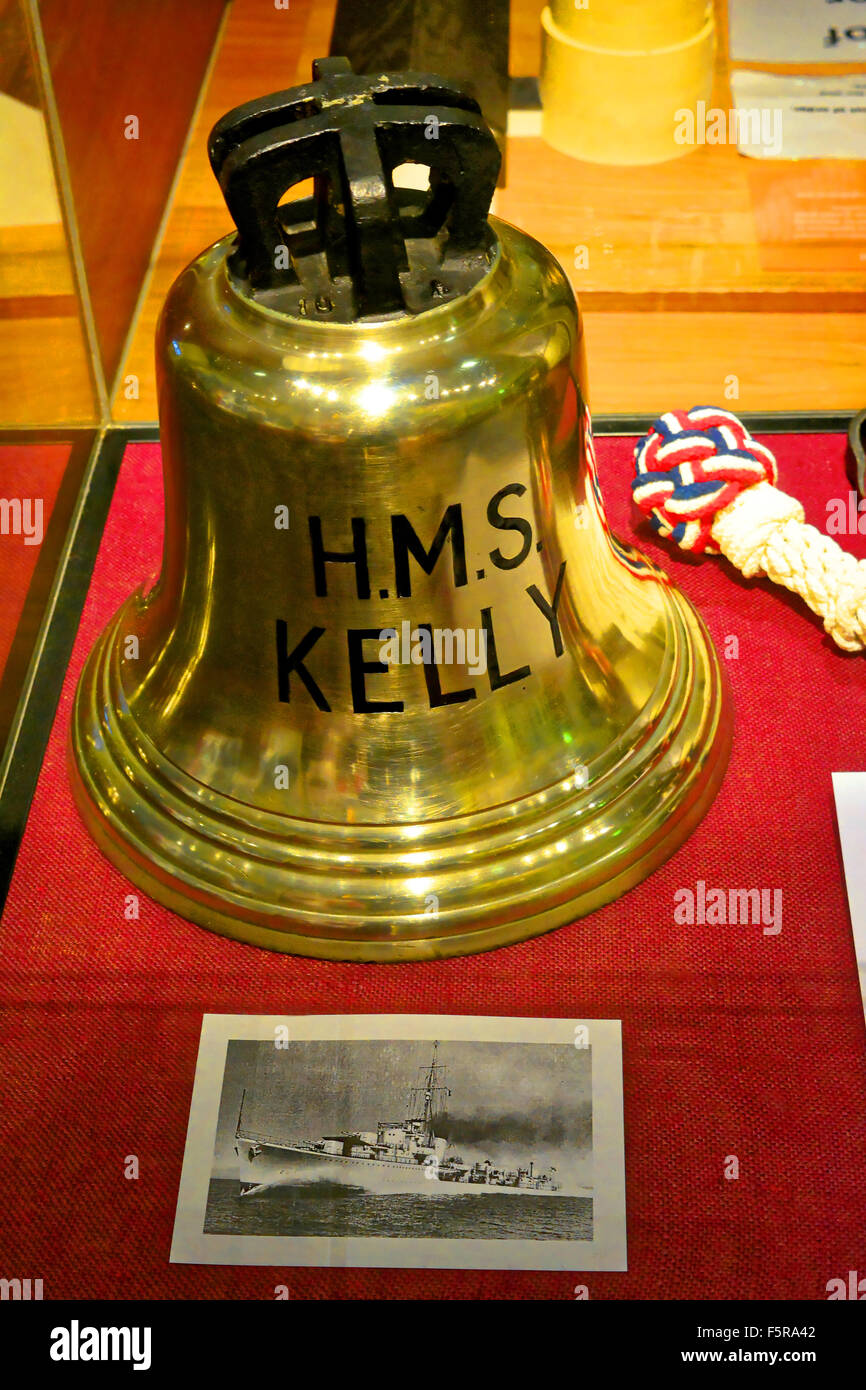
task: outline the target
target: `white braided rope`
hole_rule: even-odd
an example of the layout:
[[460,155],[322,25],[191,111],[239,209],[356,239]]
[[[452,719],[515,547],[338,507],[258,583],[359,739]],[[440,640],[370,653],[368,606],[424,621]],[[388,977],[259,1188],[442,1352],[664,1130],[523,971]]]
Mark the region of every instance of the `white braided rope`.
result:
[[866,649],[866,561],[860,561],[837,545],[835,541],[805,522],[802,504],[765,481],[744,489],[729,506],[717,514],[712,526],[712,538],[722,552],[747,578],[762,574],[796,593],[822,618],[825,629],[840,647],[851,652]]

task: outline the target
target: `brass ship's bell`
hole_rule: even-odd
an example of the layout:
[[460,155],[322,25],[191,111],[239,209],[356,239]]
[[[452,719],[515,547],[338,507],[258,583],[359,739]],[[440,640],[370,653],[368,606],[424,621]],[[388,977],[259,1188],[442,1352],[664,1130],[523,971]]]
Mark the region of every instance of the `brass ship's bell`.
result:
[[[78,685],[71,734],[73,787],[84,821],[108,857],[149,894],[198,924],[264,947],[336,959],[403,960],[471,952],[518,940],[573,920],[624,892],[673,852],[707,809],[724,773],[731,724],[718,661],[697,614],[660,571],[609,533],[598,486],[587,405],[581,321],[566,274],[540,243],[488,214],[501,156],[475,102],[439,78],[409,74],[357,77],[342,58],[317,62],[312,84],[236,108],[211,133],[210,157],[238,230],[200,255],[171,287],[157,334],[157,363],[165,487],[163,571],[152,591],[132,594],[97,642]],[[426,191],[395,187],[394,169],[412,162],[430,167]],[[284,204],[286,189],[313,178],[314,196]]]

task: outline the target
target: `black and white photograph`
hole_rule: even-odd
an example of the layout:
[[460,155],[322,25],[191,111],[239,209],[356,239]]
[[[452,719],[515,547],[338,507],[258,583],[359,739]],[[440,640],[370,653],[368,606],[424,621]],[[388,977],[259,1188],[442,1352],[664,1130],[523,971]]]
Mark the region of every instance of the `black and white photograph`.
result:
[[626,1269],[620,1023],[613,1021],[547,1020],[427,1016],[246,1017],[206,1015],[203,1024],[172,1251],[173,1262],[260,1264],[348,1264],[428,1267]]

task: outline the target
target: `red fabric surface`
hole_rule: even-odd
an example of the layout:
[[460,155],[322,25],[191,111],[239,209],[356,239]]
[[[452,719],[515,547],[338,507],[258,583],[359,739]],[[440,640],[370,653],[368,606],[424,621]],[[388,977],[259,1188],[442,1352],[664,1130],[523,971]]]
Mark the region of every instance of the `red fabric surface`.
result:
[[[43,504],[43,535],[47,529],[56,497],[70,453],[70,444],[7,444],[0,447],[0,497],[8,499],[41,499]],[[40,553],[40,545],[25,545],[23,535],[0,534],[0,680],[3,674],[10,650],[24,606],[28,590]]]
[[[208,934],[142,897],[141,921],[124,920],[125,882],[90,843],[73,809],[63,762],[73,684],[96,633],[133,585],[157,569],[161,510],[158,448],[139,444],[124,463],[2,923],[3,1077],[2,1272],[45,1279],[45,1297],[272,1298],[275,1283],[288,1282],[292,1297],[573,1298],[571,1273],[236,1268],[169,1265],[168,1256],[202,1013],[416,1012],[623,1019],[629,1270],[584,1277],[592,1298],[826,1298],[826,1281],[866,1267],[866,1041],[832,800],[831,771],[866,768],[866,662],[836,650],[796,602],[766,583],[739,581],[721,559],[687,560],[662,551],[641,523],[640,544],[663,563],[700,608],[721,650],[730,634],[739,639],[739,658],[728,662],[738,718],[732,763],[720,795],[702,825],[671,861],[626,897],[589,918],[528,943],[466,959],[394,966],[329,964],[268,953]],[[783,889],[782,933],[765,937],[758,926],[676,925],[674,892],[703,878],[709,886]],[[767,438],[779,456],[781,485],[804,500],[811,521],[823,525],[828,498],[847,495],[842,437]],[[613,527],[630,535],[629,440],[600,440],[598,452]],[[122,1169],[127,1154],[139,1155],[141,1177],[126,1181]],[[739,1158],[739,1180],[722,1176],[727,1155]],[[866,537],[842,537],[843,543],[864,556]]]

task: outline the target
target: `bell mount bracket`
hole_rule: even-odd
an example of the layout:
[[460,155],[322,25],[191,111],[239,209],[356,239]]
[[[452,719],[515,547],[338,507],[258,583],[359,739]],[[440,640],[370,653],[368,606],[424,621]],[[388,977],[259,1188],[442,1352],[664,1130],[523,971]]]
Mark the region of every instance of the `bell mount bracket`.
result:
[[[334,57],[314,61],[313,82],[236,107],[215,124],[209,140],[210,161],[239,234],[228,267],[247,293],[261,303],[297,315],[336,322],[416,314],[466,293],[490,267],[496,240],[487,218],[501,163],[500,149],[475,100],[440,77],[410,72],[357,76],[346,58]],[[405,162],[427,165],[430,172],[426,192],[394,186],[393,171]],[[312,178],[313,197],[281,203],[289,189]]]

